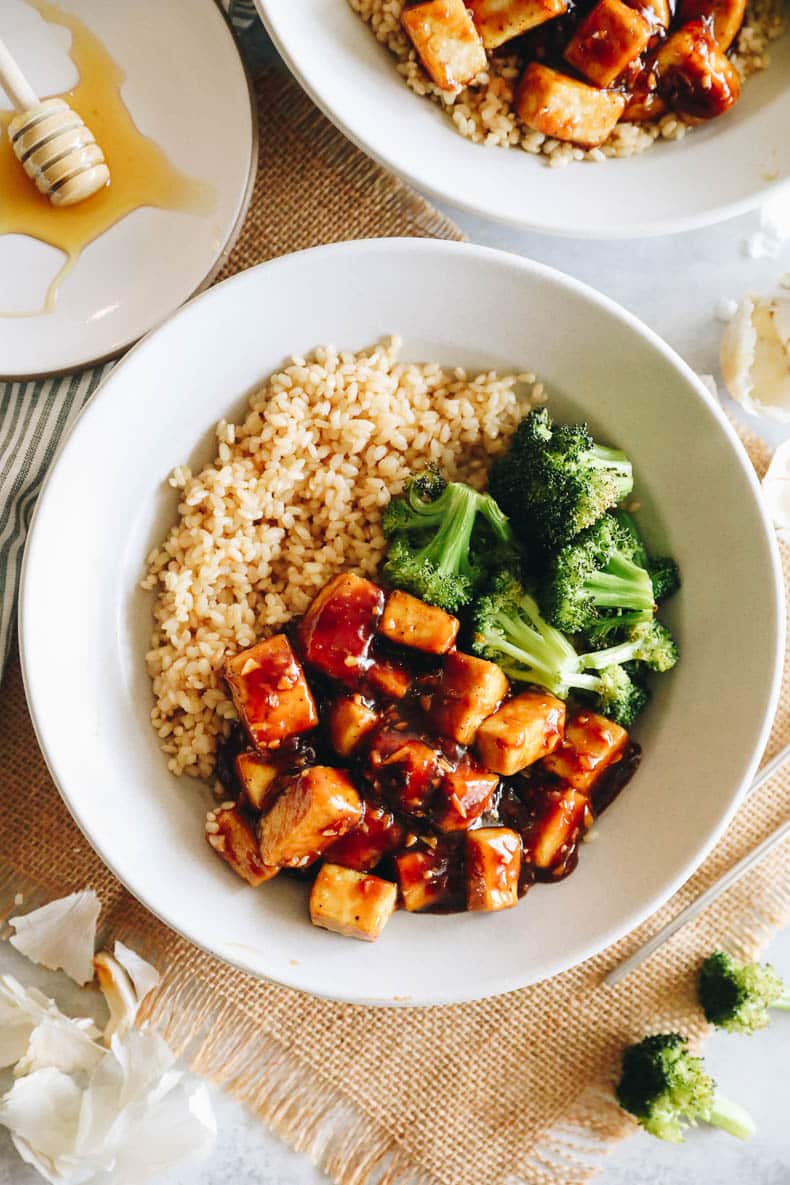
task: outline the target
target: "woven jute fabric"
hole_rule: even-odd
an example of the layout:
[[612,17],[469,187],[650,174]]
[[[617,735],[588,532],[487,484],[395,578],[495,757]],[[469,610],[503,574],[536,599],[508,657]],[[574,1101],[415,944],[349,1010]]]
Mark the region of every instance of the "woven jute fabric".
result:
[[[169,931],[129,896],[90,849],[64,807],[36,747],[15,659],[6,673],[0,716],[0,913],[15,913],[14,894],[24,893],[24,909],[84,886],[93,886],[104,903],[100,938],[120,938],[157,964],[165,978],[145,1014],[197,1071],[217,1081],[258,1111],[264,1121],[344,1185],[577,1185],[592,1173],[610,1143],[634,1128],[613,1102],[612,1087],[622,1045],[647,1031],[671,1027],[699,1039],[706,1030],[693,999],[693,977],[700,958],[716,942],[751,957],[790,913],[790,883],[784,850],[778,850],[616,990],[600,986],[603,974],[770,832],[790,812],[790,772],[778,774],[743,806],[712,855],[666,908],[616,946],[550,982],[478,1003],[429,1009],[376,1010],[332,1003],[262,982],[222,964]],[[322,240],[379,234],[456,235],[453,226],[340,138],[281,73],[266,74],[259,87],[262,153],[254,203],[242,237],[228,262],[228,271]],[[790,738],[790,689],[786,674],[781,703],[766,758]],[[749,449],[760,472],[767,459],[754,441]]]

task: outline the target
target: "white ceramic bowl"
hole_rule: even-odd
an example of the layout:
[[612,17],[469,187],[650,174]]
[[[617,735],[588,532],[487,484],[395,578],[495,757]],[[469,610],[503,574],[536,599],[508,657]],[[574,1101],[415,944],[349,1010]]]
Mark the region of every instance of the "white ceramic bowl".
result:
[[[128,353],[94,396],[65,444],[40,497],[26,553],[20,612],[24,677],[39,741],[66,802],[95,849],[138,898],[173,927],[232,964],[314,993],[361,1002],[448,1002],[501,992],[550,976],[598,951],[649,915],[689,876],[722,831],[761,753],[776,701],[783,630],[782,598],[775,545],[752,469],[717,405],[688,368],[651,331],[607,299],[568,277],[518,257],[472,246],[415,240],[376,240],[325,247],[276,260],[236,276],[194,300]],[[245,395],[290,354],[324,342],[359,349],[393,330],[404,335],[404,357],[477,367],[532,368],[549,383],[551,410],[560,418],[586,417],[602,439],[620,444],[633,457],[648,539],[678,556],[685,582],[669,613],[684,656],[676,671],[660,680],[655,700],[638,727],[645,758],[634,780],[601,820],[598,841],[585,847],[578,870],[560,885],[534,888],[518,908],[499,915],[414,916],[399,912],[374,946],[339,938],[309,925],[306,886],[284,878],[253,892],[207,851],[202,831],[210,793],[201,783],[169,776],[148,718],[152,698],[143,660],[150,632],[150,596],[138,590],[145,556],[174,518],[177,496],[164,482],[173,465],[207,460],[215,420],[241,412]]]
[[370,155],[419,188],[462,209],[514,225],[546,233],[595,238],[640,237],[678,231],[710,224],[755,207],[790,179],[790,31],[771,48],[771,68],[747,81],[739,105],[728,115],[694,131],[681,142],[660,144],[638,157],[552,169],[526,152],[478,146],[461,137],[438,106],[410,91],[396,71],[395,60],[344,0],[302,0],[298,3],[256,0],[261,16],[281,55],[312,98],[345,134]]

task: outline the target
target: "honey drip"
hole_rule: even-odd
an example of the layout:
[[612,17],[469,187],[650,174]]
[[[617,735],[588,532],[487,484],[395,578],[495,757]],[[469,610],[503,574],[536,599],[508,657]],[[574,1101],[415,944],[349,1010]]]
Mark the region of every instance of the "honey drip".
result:
[[82,249],[136,208],[151,207],[200,215],[208,215],[216,203],[213,187],[178,170],[156,143],[138,130],[120,94],[125,75],[102,43],[77,16],[67,13],[49,0],[27,0],[47,21],[66,27],[72,34],[70,55],[80,75],[76,88],[61,95],[81,116],[102,147],[110,170],[111,184],[80,205],[57,209],[30,182],[13,152],[6,130],[14,112],[0,111],[0,235],[13,233],[30,236],[64,252],[66,260],[48,288],[43,308],[35,313],[13,314],[0,312],[0,316],[30,316],[53,311],[59,286],[77,262]]

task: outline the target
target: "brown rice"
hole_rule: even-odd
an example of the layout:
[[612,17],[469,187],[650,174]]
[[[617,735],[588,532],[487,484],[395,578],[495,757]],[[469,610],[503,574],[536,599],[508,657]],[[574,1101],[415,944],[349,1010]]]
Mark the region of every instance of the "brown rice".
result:
[[173,471],[169,483],[181,491],[178,519],[161,546],[150,554],[143,588],[155,591],[153,639],[146,659],[155,698],[151,716],[172,773],[211,776],[218,743],[236,716],[220,675],[224,659],[304,612],[316,592],[340,569],[375,575],[386,547],[380,526],[382,510],[410,473],[434,460],[450,478],[459,476],[479,487],[485,482],[488,459],[500,453],[522,415],[543,394],[533,375],[484,373],[470,378],[463,369],[447,370],[435,363],[409,364],[398,362],[399,340],[395,337],[357,355],[322,346],[307,358],[295,358],[251,396],[246,417],[239,425],[219,421],[217,457],[194,476],[185,465]]
[[[628,157],[643,152],[659,139],[678,140],[691,128],[680,116],[670,113],[651,123],[619,123],[602,146],[587,150],[573,144],[549,138],[523,124],[513,109],[514,89],[520,70],[518,57],[503,51],[489,56],[489,69],[456,95],[443,91],[433,83],[422,67],[411,43],[401,27],[400,16],[405,0],[349,0],[350,5],[370,26],[378,41],[385,45],[398,60],[397,69],[411,89],[444,107],[461,135],[477,143],[501,147],[516,146],[532,154],[544,156],[552,167],[564,166],[573,160],[599,161],[614,157]],[[784,0],[751,0],[731,58],[743,79],[769,65],[768,45],[784,31]]]

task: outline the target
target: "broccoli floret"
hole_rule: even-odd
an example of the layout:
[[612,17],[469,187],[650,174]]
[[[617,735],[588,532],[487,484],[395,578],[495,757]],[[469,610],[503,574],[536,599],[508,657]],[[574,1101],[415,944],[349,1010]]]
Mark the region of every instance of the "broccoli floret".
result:
[[680,575],[677,563],[670,557],[659,557],[648,560],[648,571],[652,581],[655,599],[657,603],[661,603],[675,593],[680,587]]
[[682,1142],[684,1126],[702,1121],[712,1124],[741,1139],[748,1139],[755,1131],[751,1116],[739,1105],[731,1102],[716,1092],[713,1080],[705,1071],[702,1059],[689,1053],[686,1038],[676,1033],[652,1035],[626,1049],[623,1058],[621,1079],[616,1089],[616,1096],[620,1105],[636,1117],[643,1128],[656,1137],[674,1143]]
[[[390,501],[383,517],[382,527],[391,540],[383,572],[390,583],[451,612],[456,611],[471,600],[491,562],[502,562],[516,551],[514,536],[507,519],[490,496],[462,483],[446,481],[432,468],[408,480],[403,495]],[[472,549],[478,519],[484,524],[485,548]]]
[[633,560],[629,553],[634,551],[630,534],[614,516],[607,514],[564,547],[549,561],[541,587],[541,608],[551,624],[570,633],[584,632],[593,627],[602,611],[627,611],[637,615],[636,620],[652,618],[655,608],[654,590],[648,571]]
[[731,1032],[752,1033],[769,1023],[768,1008],[790,1010],[790,989],[770,965],[757,963],[741,963],[725,952],[717,950],[705,959],[700,970],[698,982],[698,996],[707,1020],[718,1027]]
[[554,426],[546,409],[534,409],[522,420],[514,435],[509,452],[492,466],[489,482],[491,494],[509,517],[517,534],[528,544],[545,552],[561,547],[631,492],[633,485],[632,465],[623,452],[596,444],[585,425]]
[[639,621],[630,628],[626,640],[610,647],[583,655],[581,661],[582,667],[599,669],[631,662],[641,662],[654,671],[664,672],[670,670],[678,660],[679,654],[677,645],[669,630],[655,619],[647,621]]
[[498,664],[515,681],[539,684],[561,698],[566,698],[572,689],[593,696],[604,714],[627,729],[647,702],[647,693],[622,667],[615,664],[601,664],[606,667],[592,674],[584,669],[590,656],[580,656],[565,636],[542,618],[536,600],[511,573],[505,572],[498,576],[490,593],[479,600],[475,606],[473,645],[474,652]]

